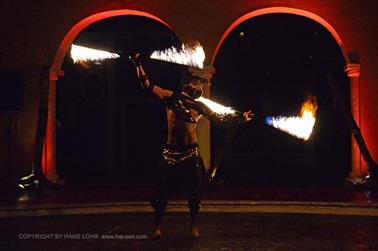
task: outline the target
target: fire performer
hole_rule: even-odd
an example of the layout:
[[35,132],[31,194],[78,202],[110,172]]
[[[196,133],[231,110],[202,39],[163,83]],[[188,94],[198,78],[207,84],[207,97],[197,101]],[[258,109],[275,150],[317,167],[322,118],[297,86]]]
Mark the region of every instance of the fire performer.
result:
[[135,65],[138,78],[143,89],[149,92],[165,103],[166,109],[168,128],[167,142],[162,154],[162,158],[157,169],[156,178],[151,204],[154,209],[154,221],[155,227],[153,235],[153,239],[160,239],[162,235],[161,230],[161,222],[167,203],[169,195],[177,191],[177,187],[183,189],[186,195],[191,216],[190,233],[190,237],[195,238],[199,238],[199,233],[196,222],[204,187],[204,183],[206,176],[204,164],[199,152],[199,148],[197,142],[197,122],[202,115],[213,121],[225,123],[243,123],[251,120],[253,115],[251,111],[243,113],[237,112],[230,114],[219,114],[212,111],[205,105],[197,100],[202,94],[202,89],[204,84],[208,84],[215,70],[205,70],[189,68],[190,76],[184,77],[180,90],[175,92],[160,87],[150,82],[141,64],[141,58],[140,54],[135,54],[129,57]]

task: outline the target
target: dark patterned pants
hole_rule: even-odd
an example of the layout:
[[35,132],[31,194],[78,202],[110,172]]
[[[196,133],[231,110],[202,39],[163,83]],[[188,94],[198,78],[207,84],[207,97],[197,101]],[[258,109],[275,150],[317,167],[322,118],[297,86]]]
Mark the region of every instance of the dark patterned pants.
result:
[[155,221],[156,225],[160,225],[160,222],[168,201],[169,196],[176,193],[182,193],[186,194],[189,208],[192,218],[192,223],[194,223],[200,204],[203,192],[205,176],[205,169],[203,161],[199,154],[198,148],[197,144],[183,149],[179,149],[172,147],[166,147],[163,152],[163,157],[157,168],[156,176],[153,195],[150,203],[155,210]]

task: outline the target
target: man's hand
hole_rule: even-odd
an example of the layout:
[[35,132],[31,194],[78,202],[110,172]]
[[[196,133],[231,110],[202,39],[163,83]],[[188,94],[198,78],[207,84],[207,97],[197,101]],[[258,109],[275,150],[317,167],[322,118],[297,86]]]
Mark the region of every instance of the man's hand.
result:
[[137,67],[141,65],[141,58],[142,58],[141,54],[137,53],[133,53],[133,54],[129,56],[129,58],[133,63],[135,67]]
[[253,114],[251,110],[248,111],[243,113],[243,121],[241,122],[248,122],[252,120],[255,115]]

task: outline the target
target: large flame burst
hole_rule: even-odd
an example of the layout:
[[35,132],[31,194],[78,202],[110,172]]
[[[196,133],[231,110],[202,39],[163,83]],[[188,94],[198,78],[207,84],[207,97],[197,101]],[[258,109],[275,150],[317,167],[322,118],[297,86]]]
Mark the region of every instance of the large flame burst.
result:
[[300,116],[285,117],[281,116],[275,117],[266,117],[266,123],[276,128],[286,132],[292,135],[305,140],[309,139],[314,127],[315,122],[316,112],[318,108],[318,104],[315,96],[308,96],[302,105]]
[[153,59],[184,65],[200,68],[202,69],[205,58],[205,54],[202,46],[198,42],[194,45],[189,45],[183,44],[180,49],[173,47],[160,51],[155,51],[149,56]]
[[71,58],[73,59],[74,63],[86,62],[91,61],[100,61],[106,59],[113,58],[117,58],[121,56],[117,54],[105,51],[96,49],[88,48],[89,47],[80,46],[73,44],[71,46]]
[[201,102],[207,106],[210,110],[216,113],[224,115],[228,114],[232,114],[235,113],[235,109],[234,111],[232,108],[224,106],[209,99],[205,98],[202,96],[195,100]]

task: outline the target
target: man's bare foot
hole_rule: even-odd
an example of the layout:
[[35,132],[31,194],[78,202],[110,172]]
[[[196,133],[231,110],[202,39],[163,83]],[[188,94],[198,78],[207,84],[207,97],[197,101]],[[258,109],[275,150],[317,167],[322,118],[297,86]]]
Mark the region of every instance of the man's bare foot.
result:
[[192,225],[191,230],[190,237],[194,239],[198,239],[199,237],[199,232],[197,227],[193,226]]
[[153,235],[152,239],[155,240],[160,240],[162,236],[160,227],[159,227],[155,229]]

